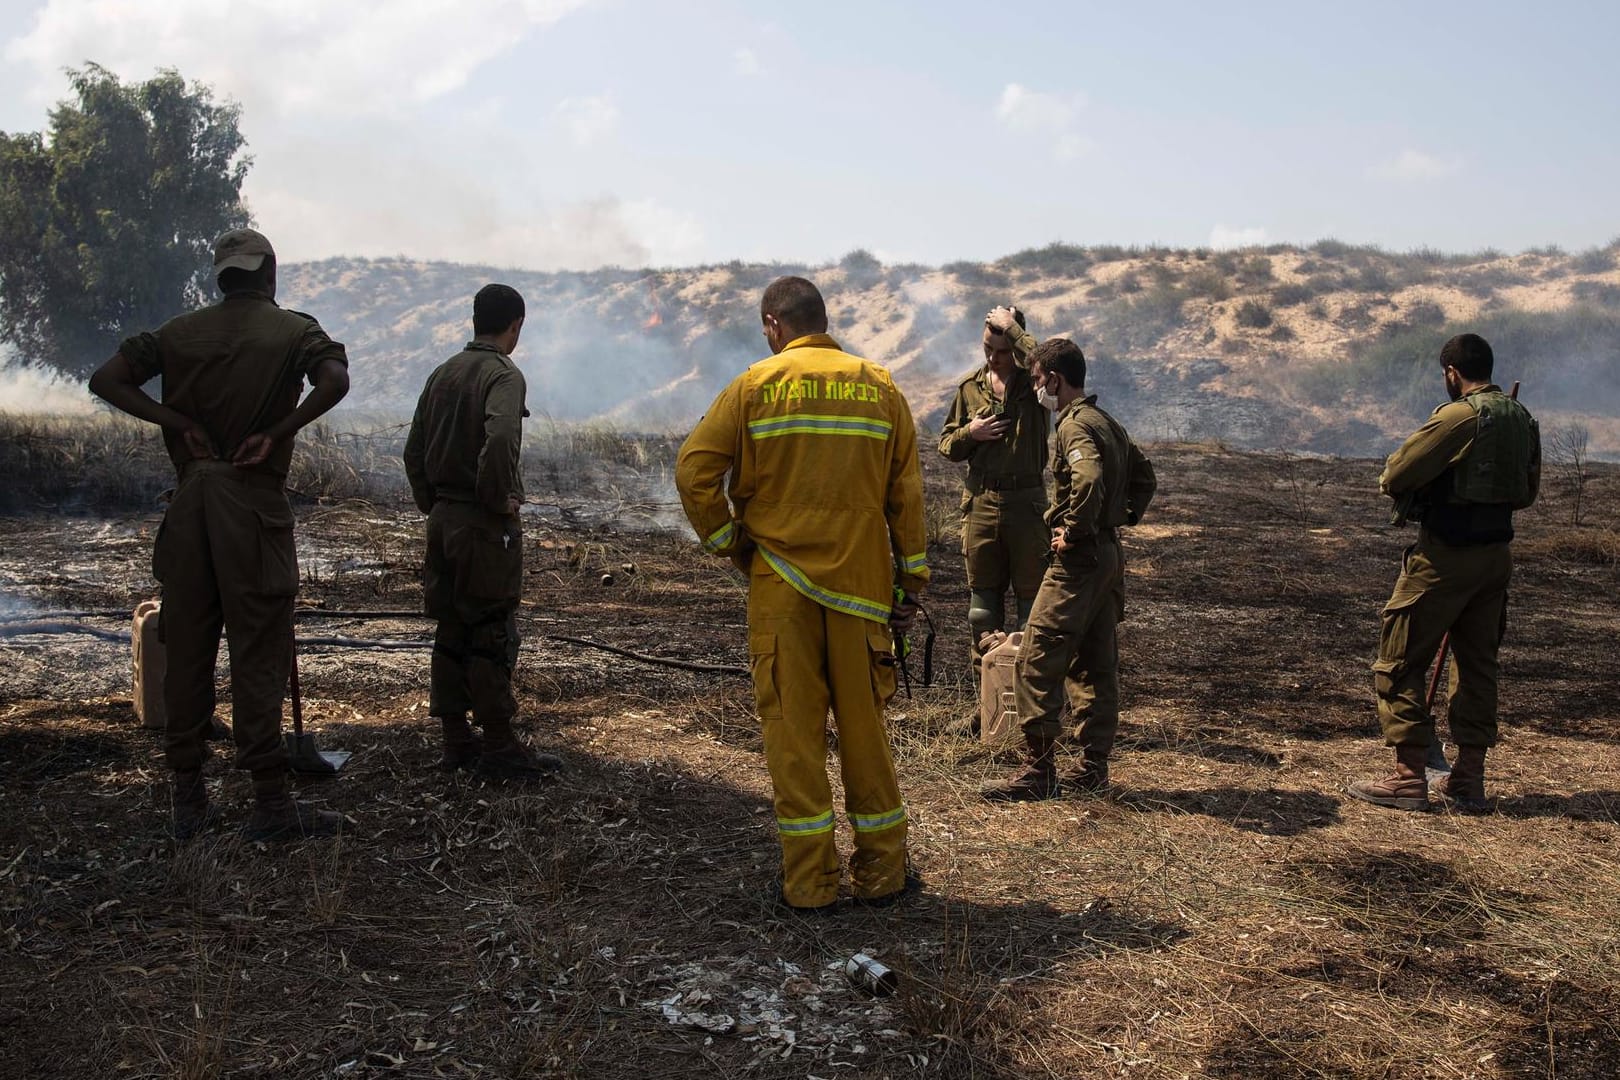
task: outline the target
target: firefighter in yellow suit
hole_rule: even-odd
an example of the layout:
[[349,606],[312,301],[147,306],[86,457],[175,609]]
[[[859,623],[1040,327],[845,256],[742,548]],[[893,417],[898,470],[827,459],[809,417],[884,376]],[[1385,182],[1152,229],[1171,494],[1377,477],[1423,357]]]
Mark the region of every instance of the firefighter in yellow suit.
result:
[[826,766],[828,707],[836,721],[846,808],[854,834],[850,887],[857,902],[882,905],[898,899],[918,883],[907,873],[905,816],[882,713],[896,686],[892,627],[905,628],[927,581],[922,490],[915,430],[909,406],[883,367],[843,352],[827,331],[826,306],[817,288],[804,278],[784,277],[767,287],[761,303],[763,330],[773,356],[752,365],[725,388],[680,448],[675,479],[687,515],[707,551],[731,558],[749,574],[748,624],[751,665],[783,856],[781,901],[793,909],[827,911],[837,902],[841,869],[834,838],[834,807]]

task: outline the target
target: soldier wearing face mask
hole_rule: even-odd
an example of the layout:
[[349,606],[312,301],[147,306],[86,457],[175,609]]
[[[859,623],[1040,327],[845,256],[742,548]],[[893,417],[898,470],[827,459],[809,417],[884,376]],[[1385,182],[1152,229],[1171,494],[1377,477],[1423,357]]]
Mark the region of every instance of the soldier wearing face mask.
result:
[[[969,621],[972,665],[977,676],[987,635],[1006,629],[1005,592],[1011,587],[1016,601],[1016,629],[1025,623],[1045,569],[1048,533],[1042,518],[1047,506],[1044,474],[1047,463],[1050,420],[1023,365],[1037,342],[1026,329],[1024,313],[1013,307],[997,307],[987,314],[981,341],[986,363],[960,382],[942,430],[938,450],[950,461],[968,463],[961,502],[963,545],[970,595]],[[977,712],[949,726],[956,735],[977,734]]]
[[1052,338],[1030,354],[1030,376],[1045,398],[1057,406],[1057,453],[1053,461],[1054,502],[1046,517],[1051,559],[1029,617],[1019,658],[1016,698],[1028,751],[1026,769],[1012,778],[985,786],[983,796],[995,800],[1051,799],[1060,790],[1053,751],[1061,729],[1060,713],[1066,690],[1072,704],[1085,700],[1091,707],[1079,725],[1079,741],[1084,750],[1084,767],[1066,781],[1079,790],[1096,792],[1109,786],[1108,760],[1118,727],[1119,705],[1116,628],[1124,613],[1124,563],[1117,528],[1139,523],[1157,488],[1153,467],[1118,421],[1097,406],[1097,396],[1085,392],[1086,362],[1081,349],[1068,339]]

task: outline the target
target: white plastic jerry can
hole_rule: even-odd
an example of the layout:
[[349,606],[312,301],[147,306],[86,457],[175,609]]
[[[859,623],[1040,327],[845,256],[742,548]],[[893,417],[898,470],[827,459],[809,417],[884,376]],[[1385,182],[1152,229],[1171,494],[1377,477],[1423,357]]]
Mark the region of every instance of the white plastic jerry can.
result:
[[1017,711],[1015,690],[1018,660],[1022,636],[1022,631],[1011,634],[984,654],[981,662],[980,732],[982,743],[997,744],[1013,740],[1021,735],[1021,722]]
[[133,662],[133,707],[137,720],[146,728],[163,729],[166,723],[163,697],[166,662],[165,648],[159,637],[160,601],[147,599],[137,606],[133,614],[132,642]]

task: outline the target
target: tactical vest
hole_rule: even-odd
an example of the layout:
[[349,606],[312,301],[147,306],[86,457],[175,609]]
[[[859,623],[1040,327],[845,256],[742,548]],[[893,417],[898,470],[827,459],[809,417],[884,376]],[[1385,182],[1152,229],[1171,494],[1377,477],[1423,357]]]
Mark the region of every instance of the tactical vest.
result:
[[1537,422],[1522,405],[1498,389],[1467,395],[1464,399],[1476,413],[1476,430],[1473,444],[1465,460],[1452,469],[1451,497],[1453,501],[1481,504],[1506,504],[1514,510],[1527,507],[1531,500],[1528,472],[1533,449],[1539,438]]
[[1529,470],[1532,453],[1539,442],[1538,424],[1522,405],[1497,389],[1470,394],[1462,399],[1476,412],[1476,431],[1467,457],[1441,476],[1431,488],[1435,499],[1422,513],[1423,526],[1449,544],[1463,546],[1504,542],[1513,539],[1512,511],[1531,505]]

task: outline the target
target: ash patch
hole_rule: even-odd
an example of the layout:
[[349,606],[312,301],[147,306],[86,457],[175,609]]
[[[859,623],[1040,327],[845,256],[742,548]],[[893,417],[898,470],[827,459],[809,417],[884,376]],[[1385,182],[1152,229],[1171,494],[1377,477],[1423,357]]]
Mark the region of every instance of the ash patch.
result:
[[901,1039],[896,1010],[886,1003],[865,997],[846,982],[842,962],[835,962],[818,972],[808,972],[785,960],[766,965],[746,957],[720,957],[668,966],[651,974],[643,985],[662,991],[640,1005],[659,1014],[671,1025],[696,1029],[756,1046],[755,1060],[786,1059],[796,1052],[832,1064],[859,1065],[883,1041]]

